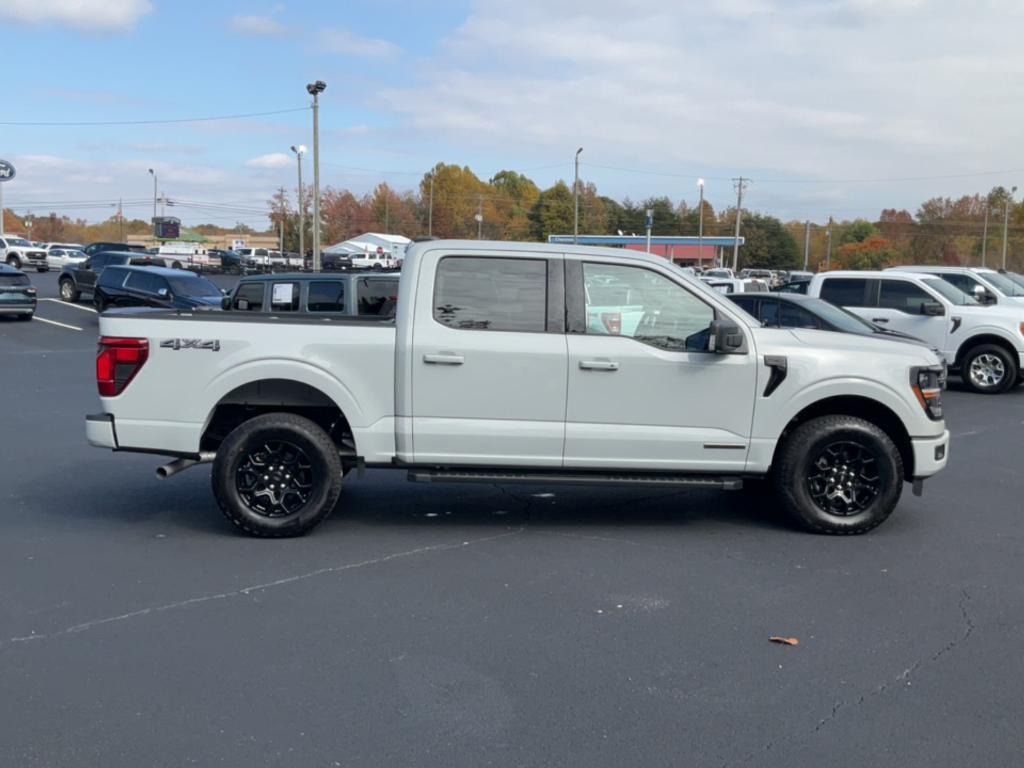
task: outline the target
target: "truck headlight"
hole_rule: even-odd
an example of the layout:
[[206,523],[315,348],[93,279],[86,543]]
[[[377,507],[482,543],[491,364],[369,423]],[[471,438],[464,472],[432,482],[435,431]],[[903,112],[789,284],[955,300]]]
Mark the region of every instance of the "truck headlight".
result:
[[943,416],[943,411],[941,395],[944,371],[942,366],[932,366],[928,367],[916,367],[911,369],[911,385],[918,401],[930,419],[939,421]]

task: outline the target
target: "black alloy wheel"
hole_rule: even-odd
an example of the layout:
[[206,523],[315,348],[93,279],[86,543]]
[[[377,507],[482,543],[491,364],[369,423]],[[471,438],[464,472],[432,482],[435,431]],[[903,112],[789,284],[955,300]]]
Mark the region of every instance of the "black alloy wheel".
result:
[[870,505],[878,495],[881,478],[878,467],[878,459],[869,447],[859,442],[846,440],[829,444],[809,465],[806,479],[809,493],[820,510],[833,515],[848,516],[860,513]]
[[239,465],[235,475],[235,484],[239,497],[247,507],[255,513],[270,518],[283,517],[300,512],[310,501],[314,484],[317,480],[309,457],[300,447],[288,441],[279,440],[267,442],[249,452]]

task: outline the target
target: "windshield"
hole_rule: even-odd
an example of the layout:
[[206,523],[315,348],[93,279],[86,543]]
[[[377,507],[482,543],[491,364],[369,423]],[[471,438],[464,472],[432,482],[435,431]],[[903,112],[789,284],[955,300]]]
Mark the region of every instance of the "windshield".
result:
[[199,276],[183,277],[168,277],[171,291],[174,295],[185,296],[216,296],[220,295],[220,290],[210,281]]
[[1011,272],[1005,272],[1000,275],[1013,282],[1023,290],[1024,290],[1024,276],[1017,273]]
[[955,305],[962,306],[980,306],[978,302],[970,296],[941,278],[927,278],[922,281],[930,288],[941,295]]
[[976,274],[983,280],[988,283],[1006,296],[1024,296],[1024,286],[1020,285],[1016,283],[1006,275],[995,272],[981,272]]
[[8,247],[31,247],[31,243],[23,238],[11,237],[5,237]]

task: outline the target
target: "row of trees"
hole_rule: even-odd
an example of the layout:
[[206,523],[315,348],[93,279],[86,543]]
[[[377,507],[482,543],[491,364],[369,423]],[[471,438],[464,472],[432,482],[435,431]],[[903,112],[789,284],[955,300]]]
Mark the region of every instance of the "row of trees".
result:
[[[415,190],[399,192],[384,182],[365,195],[328,186],[321,193],[322,241],[325,245],[353,238],[368,231],[397,233],[413,238],[429,234],[446,238],[482,238],[504,240],[544,240],[549,235],[573,232],[574,204],[571,185],[561,181],[542,191],[533,180],[515,171],[502,171],[485,182],[467,167],[440,163],[423,176]],[[1024,270],[1024,203],[1014,204],[1007,189],[995,186],[988,194],[926,200],[913,215],[907,210],[883,209],[875,222],[863,219],[810,225],[810,265],[815,268],[873,268],[902,263],[1001,264],[1003,220],[1008,208],[1007,267]],[[653,210],[653,235],[697,235],[701,214],[696,206],[662,197],[619,201],[599,194],[595,184],[581,181],[579,193],[579,231],[583,234],[644,234],[646,209]],[[741,233],[747,241],[740,251],[740,265],[790,269],[802,266],[807,224],[799,221],[783,222],[769,215],[744,209]],[[5,231],[27,233],[37,240],[89,242],[152,232],[148,221],[112,218],[97,225],[52,213],[26,219],[5,210]],[[268,201],[270,226],[266,232],[276,234],[283,222],[286,250],[299,250],[298,216],[295,196],[282,189]],[[705,200],[702,227],[706,236],[734,234],[735,208],[716,210]],[[206,223],[192,228],[202,234],[253,232],[242,224],[229,229]],[[305,247],[311,248],[311,196],[308,188],[305,193]]]

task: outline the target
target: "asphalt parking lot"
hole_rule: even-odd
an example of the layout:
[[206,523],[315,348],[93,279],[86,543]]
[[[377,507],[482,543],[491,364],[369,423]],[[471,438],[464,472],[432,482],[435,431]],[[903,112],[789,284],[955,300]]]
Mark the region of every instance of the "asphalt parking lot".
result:
[[[105,453],[85,444],[83,416],[98,409],[93,370],[97,317],[86,306],[59,303],[53,272],[31,276],[42,300],[31,324],[0,319],[3,460],[0,464],[0,691],[0,764],[14,766],[300,765],[305,766],[1007,766],[1019,764],[1024,747],[1024,568],[1024,491],[1019,454],[1024,426],[1024,387],[996,398],[951,389],[944,397],[952,439],[949,469],[926,484],[923,498],[906,493],[894,517],[870,535],[836,539],[799,533],[782,520],[768,498],[726,493],[407,484],[399,473],[376,472],[347,484],[335,514],[308,538],[265,542],[240,536],[218,511],[209,490],[209,469],[196,468],[163,482],[154,476],[159,457]],[[768,642],[773,634],[800,639],[793,648]]]

